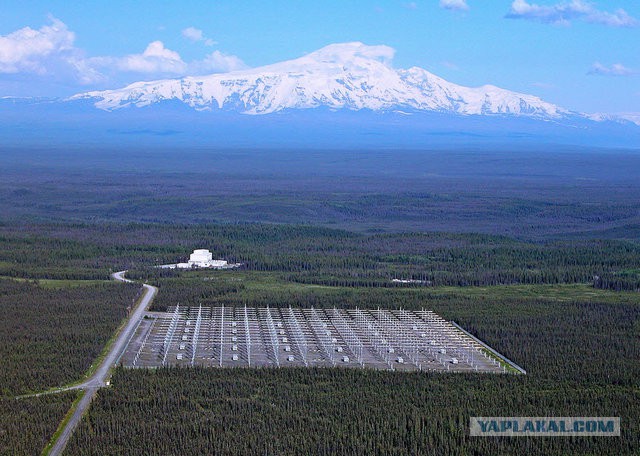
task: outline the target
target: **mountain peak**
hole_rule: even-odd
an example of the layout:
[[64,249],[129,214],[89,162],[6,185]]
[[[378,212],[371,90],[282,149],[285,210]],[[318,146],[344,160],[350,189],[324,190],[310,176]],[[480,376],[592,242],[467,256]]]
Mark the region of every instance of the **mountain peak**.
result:
[[306,109],[322,107],[337,109],[385,111],[401,109],[405,110],[430,111],[463,115],[501,115],[522,116],[548,119],[561,117],[569,112],[534,96],[513,92],[490,85],[474,88],[453,84],[419,67],[406,70],[391,68],[395,50],[387,45],[369,45],[359,42],[349,42],[329,45],[296,59],[256,68],[223,74],[135,83],[121,89],[90,92],[76,95],[71,99],[90,99],[99,109],[110,110],[133,106],[140,107],[168,100],[179,100],[198,110],[223,109],[248,114],[266,114],[289,109]]

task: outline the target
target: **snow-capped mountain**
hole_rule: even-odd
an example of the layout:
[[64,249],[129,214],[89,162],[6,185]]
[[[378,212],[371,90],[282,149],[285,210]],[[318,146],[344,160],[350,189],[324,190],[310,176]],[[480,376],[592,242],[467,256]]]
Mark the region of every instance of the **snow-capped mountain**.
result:
[[131,106],[140,107],[168,100],[179,100],[198,110],[214,110],[219,109],[249,114],[267,114],[285,110],[317,108],[384,111],[412,110],[470,115],[509,115],[548,119],[556,119],[572,113],[535,96],[513,92],[489,85],[476,88],[470,88],[451,83],[421,68],[393,69],[390,64],[394,51],[386,46],[370,46],[357,42],[330,45],[297,59],[252,69],[220,74],[134,83],[121,89],[88,92],[72,96],[72,100],[86,99],[94,102],[95,106],[104,110],[114,110]]

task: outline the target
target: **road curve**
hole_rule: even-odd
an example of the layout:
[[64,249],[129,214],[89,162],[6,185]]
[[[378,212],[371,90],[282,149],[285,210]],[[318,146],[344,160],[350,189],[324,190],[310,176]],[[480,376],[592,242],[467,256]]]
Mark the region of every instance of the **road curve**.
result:
[[[85,394],[79,402],[74,412],[49,452],[49,456],[57,456],[61,454],[82,417],[89,406],[98,389],[106,385],[109,373],[128,343],[149,305],[157,293],[157,288],[143,283],[144,293],[139,303],[129,316],[125,326],[118,335],[104,359],[94,374],[84,382],[69,389],[85,389]],[[120,271],[111,275],[114,280],[128,283],[134,282],[124,277],[125,271]]]

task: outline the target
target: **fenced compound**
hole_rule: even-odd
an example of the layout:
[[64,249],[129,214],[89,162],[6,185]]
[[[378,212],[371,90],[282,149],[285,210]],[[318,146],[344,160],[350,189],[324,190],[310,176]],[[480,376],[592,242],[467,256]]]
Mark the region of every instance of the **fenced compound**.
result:
[[416,370],[506,372],[505,365],[490,354],[483,344],[431,311],[297,308],[213,307],[188,307],[176,306],[163,313],[149,313],[139,326],[121,359],[122,364],[129,367],[155,367],[171,365],[194,365],[218,367],[255,367],[318,366],[333,367],[337,366],[411,371]]

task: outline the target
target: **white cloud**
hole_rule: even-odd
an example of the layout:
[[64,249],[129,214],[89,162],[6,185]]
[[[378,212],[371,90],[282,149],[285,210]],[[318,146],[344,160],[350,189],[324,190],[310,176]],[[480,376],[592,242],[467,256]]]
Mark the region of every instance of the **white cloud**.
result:
[[[127,84],[144,74],[145,79],[164,77],[177,77],[233,71],[247,67],[241,59],[233,55],[229,55],[217,50],[210,53],[200,60],[184,61],[178,52],[167,48],[162,41],[151,41],[143,52],[120,56],[105,56],[87,57],[84,51],[74,46],[75,34],[60,20],[50,16],[49,23],[37,29],[25,27],[0,37],[0,74],[17,74],[31,81],[45,81],[49,83],[61,83],[65,85],[100,85]],[[209,46],[216,43],[204,36],[201,30],[191,27],[182,31],[185,37],[195,42],[201,42]]]
[[395,54],[395,49],[389,46],[383,45],[367,45],[361,42],[350,42],[348,43],[337,43],[331,44],[313,52],[306,54],[320,60],[326,59],[331,61],[352,62],[358,58],[374,59],[390,66]]
[[[88,85],[107,82],[108,78],[96,68],[92,65],[91,60],[83,57],[71,57],[64,62],[71,68],[72,74],[70,79],[74,79],[82,85]],[[64,76],[64,71],[62,71],[59,76]]]
[[197,29],[193,27],[189,27],[183,30],[182,31],[182,35],[186,38],[192,41],[200,41],[204,39],[202,30]]
[[92,67],[82,51],[74,46],[75,35],[62,21],[50,15],[49,23],[36,30],[29,27],[25,27],[4,36],[0,36],[0,74],[13,73],[46,78],[48,82],[74,82],[84,85],[105,81],[105,77],[96,69]]
[[236,56],[228,55],[216,50],[211,53],[201,60],[185,62],[178,52],[166,48],[161,41],[154,41],[149,44],[142,54],[133,54],[122,57],[100,57],[91,59],[94,66],[102,68],[106,70],[114,68],[122,72],[145,74],[159,76],[177,76],[198,75],[219,72],[227,72],[247,67],[241,59]]
[[359,56],[378,60],[389,64],[393,59],[395,55],[395,49],[386,45],[366,45],[360,42],[353,42],[326,46],[324,49],[328,52],[334,52],[342,55],[341,58],[348,60]]
[[619,63],[609,66],[605,66],[599,62],[595,62],[592,66],[588,73],[590,75],[613,76],[629,76],[634,75],[639,73]]
[[55,58],[65,58],[72,53],[75,36],[62,22],[55,18],[50,17],[51,24],[43,26],[36,31],[28,26],[4,36],[0,36],[0,73],[15,73],[22,72],[42,74],[47,73],[47,69]]
[[167,49],[161,41],[154,41],[149,44],[142,54],[132,54],[121,58],[117,58],[116,61],[119,69],[123,71],[142,73],[162,73],[181,74],[186,71],[187,66],[178,53],[174,51]]
[[207,46],[212,46],[218,44],[215,41],[205,36],[204,35],[203,31],[194,27],[188,27],[182,31],[182,36],[193,42],[203,42]]
[[440,0],[439,4],[442,8],[450,10],[465,11],[469,9],[466,0]]
[[247,66],[239,57],[232,55],[228,55],[216,50],[206,56],[203,60],[194,62],[190,66],[190,68],[194,74],[198,74],[214,72],[228,72],[247,68]]
[[406,9],[413,10],[417,10],[418,8],[418,6],[416,2],[407,2],[409,3],[405,3],[404,6]]
[[456,71],[460,69],[458,65],[452,62],[448,61],[443,61],[442,60],[441,65],[450,70],[454,70]]
[[512,4],[509,12],[505,17],[513,19],[524,19],[558,25],[568,25],[575,20],[582,20],[589,23],[593,23],[616,27],[634,27],[639,24],[638,20],[629,15],[624,9],[618,9],[611,13],[597,9],[592,3],[582,0],[573,0],[548,6],[543,6],[533,3],[529,3],[525,0],[514,0]]

